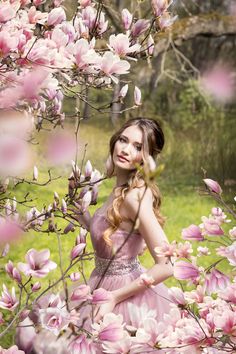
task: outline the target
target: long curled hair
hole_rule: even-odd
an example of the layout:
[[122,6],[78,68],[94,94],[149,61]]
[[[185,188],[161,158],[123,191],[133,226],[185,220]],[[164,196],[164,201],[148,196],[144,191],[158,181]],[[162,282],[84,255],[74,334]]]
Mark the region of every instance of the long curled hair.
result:
[[[143,136],[143,154],[142,158],[143,162],[147,161],[147,158],[150,154],[154,160],[161,151],[164,145],[164,135],[160,125],[156,120],[145,118],[134,118],[127,121],[110,139],[110,154],[107,160],[106,166],[107,170],[107,176],[111,177],[115,175],[115,166],[112,158],[116,142],[125,129],[132,126],[136,126],[141,129]],[[139,188],[144,185],[143,175],[136,169],[131,171],[129,179],[126,184],[115,188],[114,192],[115,196],[111,206],[107,209],[107,219],[110,225],[104,232],[103,237],[106,243],[111,246],[112,244],[110,237],[118,228],[122,220],[120,213],[120,207],[125,198],[126,194],[135,187]],[[160,213],[161,197],[159,189],[156,183],[152,181],[149,186],[151,188],[153,196],[153,210],[158,221],[163,227],[165,219]]]

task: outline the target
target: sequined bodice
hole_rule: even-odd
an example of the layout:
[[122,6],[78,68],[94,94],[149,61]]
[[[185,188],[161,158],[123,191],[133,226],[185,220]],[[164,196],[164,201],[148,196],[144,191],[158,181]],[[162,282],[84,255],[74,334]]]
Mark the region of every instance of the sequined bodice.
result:
[[[121,260],[125,260],[133,258],[137,256],[142,250],[144,246],[144,242],[142,236],[136,231],[129,235],[129,232],[121,229],[117,229],[110,237],[112,243],[112,247],[106,244],[105,240],[103,238],[103,232],[108,228],[109,224],[104,214],[100,212],[100,209],[98,209],[93,216],[91,221],[90,228],[91,239],[95,252],[98,257],[103,258],[110,259],[114,253],[117,253],[115,258]],[[125,239],[127,241],[124,243]],[[120,251],[117,250],[120,248]]]

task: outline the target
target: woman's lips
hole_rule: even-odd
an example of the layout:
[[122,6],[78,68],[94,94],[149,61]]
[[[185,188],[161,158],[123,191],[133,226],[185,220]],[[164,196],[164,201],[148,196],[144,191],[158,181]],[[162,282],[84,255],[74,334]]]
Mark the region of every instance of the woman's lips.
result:
[[124,161],[129,162],[126,158],[120,155],[117,155],[118,159],[123,162]]

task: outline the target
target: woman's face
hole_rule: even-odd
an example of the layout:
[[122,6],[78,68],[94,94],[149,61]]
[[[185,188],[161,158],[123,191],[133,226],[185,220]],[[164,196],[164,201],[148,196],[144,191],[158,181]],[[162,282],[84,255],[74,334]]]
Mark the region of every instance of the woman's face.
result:
[[141,163],[143,156],[143,135],[142,130],[138,127],[134,125],[127,128],[123,131],[115,144],[113,155],[114,166],[124,169],[131,170],[135,169],[135,164]]

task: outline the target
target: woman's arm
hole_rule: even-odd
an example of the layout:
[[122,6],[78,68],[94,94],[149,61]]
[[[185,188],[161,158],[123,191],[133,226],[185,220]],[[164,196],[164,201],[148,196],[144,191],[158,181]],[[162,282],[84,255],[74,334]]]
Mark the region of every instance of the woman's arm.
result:
[[[151,189],[140,188],[141,190],[134,189],[127,194],[124,203],[124,211],[130,220],[134,221],[138,212],[139,226],[138,228],[155,262],[154,266],[147,270],[146,274],[153,279],[153,286],[165,280],[173,275],[173,268],[168,258],[164,257],[157,257],[154,248],[161,246],[164,242],[168,242],[168,240],[154,213],[152,205],[152,193]],[[146,286],[140,277],[121,288],[111,292],[112,298],[111,302],[101,306],[96,317],[97,322],[106,312],[112,311],[115,305],[140,292],[145,291]],[[140,201],[141,197],[143,201]]]
[[[158,258],[154,250],[155,248],[160,246],[165,242],[169,242],[154,213],[152,205],[152,192],[150,188],[143,187],[140,190],[134,189],[127,194],[124,204],[124,208],[128,218],[134,221],[138,212],[139,231],[143,237],[146,244],[155,262],[154,266],[147,270],[146,275],[153,278],[153,286],[165,280],[173,275],[173,268],[168,258],[164,257]],[[123,301],[132,296],[146,289],[146,285],[142,283],[140,277],[122,288],[113,291],[114,298],[116,303]]]

